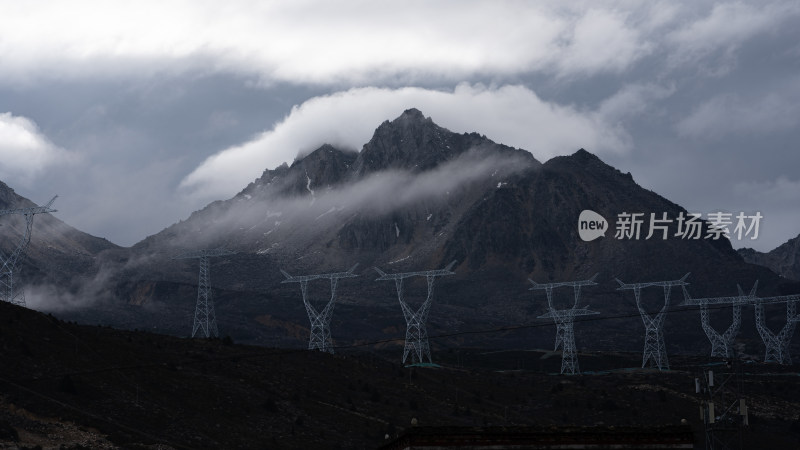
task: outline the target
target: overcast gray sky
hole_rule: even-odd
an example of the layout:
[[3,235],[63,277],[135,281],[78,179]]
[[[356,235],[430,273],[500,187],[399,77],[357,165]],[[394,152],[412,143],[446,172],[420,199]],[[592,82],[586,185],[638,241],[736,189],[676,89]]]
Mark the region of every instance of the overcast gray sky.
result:
[[645,186],[695,212],[762,213],[759,239],[732,243],[767,251],[800,233],[800,7],[797,1],[726,2],[722,1],[571,1],[567,2],[377,1],[229,1],[49,2],[0,0],[0,179],[39,204],[59,193],[57,216],[77,228],[128,246],[187,216],[211,201],[229,198],[268,169],[326,142],[359,150],[382,121],[395,118],[406,108],[417,107],[439,124],[456,132],[477,131],[500,143],[530,150],[541,161],[585,147]]

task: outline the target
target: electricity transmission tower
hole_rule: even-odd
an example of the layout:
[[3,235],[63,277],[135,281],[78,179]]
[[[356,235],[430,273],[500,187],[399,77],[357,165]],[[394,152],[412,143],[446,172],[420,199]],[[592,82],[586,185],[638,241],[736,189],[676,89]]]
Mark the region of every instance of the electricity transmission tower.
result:
[[211,293],[210,282],[210,258],[215,257],[231,255],[237,253],[221,248],[216,249],[204,249],[187,252],[172,259],[199,259],[200,263],[198,289],[198,293],[193,327],[191,337],[195,337],[199,329],[202,330],[203,337],[219,337],[216,317]]
[[[685,281],[689,274],[688,272],[685,276],[678,280],[627,284],[617,279],[616,280],[620,286],[617,290],[633,290],[637,307],[645,327],[645,340],[642,364],[643,369],[650,360],[651,368],[654,364],[660,370],[669,369],[669,365],[664,341],[663,330],[664,320],[670,301],[671,288],[674,286],[681,286],[685,298],[688,297],[685,286],[689,284]],[[653,316],[645,310],[641,302],[641,289],[653,286],[659,286],[663,288],[664,298],[664,304],[660,311]]]
[[[398,297],[407,325],[403,357],[401,362],[406,363],[409,352],[412,352],[412,363],[424,363],[423,358],[427,357],[428,362],[432,363],[426,327],[426,323],[432,302],[433,288],[436,277],[455,274],[451,270],[457,261],[453,261],[443,269],[428,271],[388,274],[375,267],[380,276],[376,281],[394,280]],[[417,310],[413,310],[404,299],[403,279],[421,275],[426,278],[428,290],[426,299]]]
[[[701,320],[707,320],[702,317],[704,305],[732,304],[734,308],[749,305],[754,305],[756,328],[765,346],[765,353],[764,362],[775,362],[779,364],[791,364],[791,357],[789,351],[789,345],[800,317],[797,313],[797,303],[800,299],[800,294],[766,297],[759,297],[755,295],[758,283],[757,281],[747,296],[739,287],[739,295],[735,297],[722,297],[702,299],[692,299],[687,297],[685,305],[701,305]],[[783,304],[786,303],[786,323],[778,333],[773,332],[766,324],[765,306],[771,304]],[[733,336],[728,337],[728,331],[718,338],[708,336],[712,341],[712,356],[715,356],[713,352],[715,345],[718,349],[723,344],[728,352],[725,356],[729,355],[731,350],[730,345]],[[734,320],[736,320],[736,313],[734,309]]]
[[[281,269],[281,273],[287,278],[282,283],[298,282],[300,284],[303,301],[311,324],[311,329],[308,350],[317,349],[324,352],[334,353],[329,326],[332,316],[335,303],[336,290],[339,279],[344,278],[358,277],[353,273],[358,265],[358,263],[345,272],[300,276],[292,276]],[[307,298],[307,288],[308,282],[317,279],[330,279],[331,295],[329,300],[325,307],[322,311],[317,311]]]
[[[598,275],[596,274],[588,280],[542,284],[529,279],[533,286],[530,290],[545,290],[548,304],[548,312],[538,318],[552,318],[556,326],[556,337],[554,351],[562,346],[562,355],[561,374],[575,374],[580,372],[574,335],[574,317],[598,314],[600,313],[588,310],[587,307],[578,308],[578,303],[582,287],[596,285],[595,279]],[[574,301],[570,309],[555,309],[553,302],[553,289],[560,287],[573,287]]]
[[[789,345],[797,324],[800,318],[797,314],[797,301],[800,300],[800,295],[786,295],[788,296],[769,297],[761,298],[755,296],[753,300],[755,311],[755,317],[757,330],[765,345],[765,357],[764,362],[775,362],[781,364],[791,364],[792,362],[789,350]],[[773,303],[786,303],[786,323],[778,334],[775,333],[767,327],[764,306]]]
[[[740,295],[727,297],[700,298],[700,299],[691,298],[687,295],[683,304],[686,306],[700,306],[701,325],[712,346],[711,357],[721,357],[730,358],[734,355],[732,346],[734,338],[738,335],[741,325],[741,307],[751,302],[754,298],[758,283],[756,281],[749,295],[745,295],[740,286],[736,285]],[[729,304],[732,306],[733,316],[732,324],[721,334],[714,329],[710,323],[710,313],[708,309],[709,305],[726,305]]]
[[58,196],[54,196],[45,206],[40,206],[25,208],[2,210],[0,212],[0,216],[4,215],[15,214],[24,215],[26,224],[24,232],[13,251],[7,255],[0,250],[0,300],[25,307],[26,303],[23,289],[14,290],[14,273],[17,268],[17,264],[21,256],[26,251],[31,239],[31,233],[35,214],[57,212],[51,207]]

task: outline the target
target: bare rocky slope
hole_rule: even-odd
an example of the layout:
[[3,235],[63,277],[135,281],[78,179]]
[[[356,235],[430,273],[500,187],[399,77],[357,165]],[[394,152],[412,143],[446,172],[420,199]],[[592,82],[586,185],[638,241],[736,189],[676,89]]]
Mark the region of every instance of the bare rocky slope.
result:
[[[122,248],[102,238],[95,237],[69,226],[52,214],[38,214],[34,217],[31,241],[26,251],[18,260],[19,272],[15,274],[15,285],[57,286],[64,291],[76,292],[86,284],[85,280],[94,278],[104,259]],[[25,232],[26,224],[25,216],[18,214],[0,215],[0,249],[4,255],[9,255],[18,247]],[[19,195],[10,187],[0,181],[0,210],[8,210],[29,208],[45,204],[48,199],[40,199],[41,203],[37,204]],[[58,200],[53,205],[54,209],[58,210]]]
[[769,268],[776,273],[788,279],[800,281],[800,234],[798,236],[790,240],[770,251],[765,253],[757,251],[751,248],[744,248],[737,250],[740,254],[747,262],[764,266]]

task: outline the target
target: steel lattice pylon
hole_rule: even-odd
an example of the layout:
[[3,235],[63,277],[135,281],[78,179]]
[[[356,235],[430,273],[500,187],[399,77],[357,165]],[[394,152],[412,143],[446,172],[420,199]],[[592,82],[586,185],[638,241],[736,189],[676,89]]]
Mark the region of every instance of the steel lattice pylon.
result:
[[800,319],[797,314],[797,301],[800,300],[800,295],[793,296],[785,296],[787,322],[777,335],[767,327],[764,308],[765,303],[764,299],[756,298],[754,303],[756,324],[757,330],[765,345],[765,357],[764,362],[775,362],[781,364],[791,364],[792,360],[789,350],[789,344],[795,330],[797,323]]
[[[669,364],[664,342],[663,329],[665,315],[670,303],[671,287],[681,286],[686,299],[688,296],[685,286],[689,284],[685,281],[689,274],[688,273],[679,280],[627,284],[617,279],[620,286],[617,290],[633,290],[637,307],[645,327],[645,340],[642,364],[643,369],[650,361],[651,367],[655,365],[660,370],[669,369]],[[641,302],[641,289],[658,285],[663,288],[664,296],[664,304],[658,313],[653,316],[645,310]]]
[[732,305],[732,312],[733,314],[732,323],[722,335],[711,326],[707,304],[700,304],[701,325],[712,346],[711,357],[722,357],[729,358],[733,356],[732,345],[734,338],[738,335],[741,324],[741,305],[736,304]]
[[[380,276],[376,281],[394,280],[400,305],[407,323],[407,329],[402,362],[405,363],[409,354],[412,353],[412,363],[423,363],[426,356],[429,363],[432,363],[426,327],[426,323],[432,302],[435,277],[455,274],[451,270],[457,261],[452,261],[446,268],[438,270],[392,274],[388,274],[375,267]],[[416,311],[412,309],[404,299],[403,280],[415,276],[422,276],[426,277],[428,290],[426,299]]]
[[[548,304],[548,312],[538,318],[552,318],[556,326],[556,337],[554,351],[562,346],[562,355],[561,374],[575,374],[580,372],[574,335],[574,317],[581,316],[599,314],[598,312],[588,310],[586,307],[582,308],[577,308],[582,286],[589,286],[596,285],[595,279],[597,274],[587,280],[541,284],[529,279],[533,286],[530,290],[545,290]],[[568,309],[555,309],[553,301],[553,289],[559,287],[573,287],[574,301],[572,307]]]
[[[740,331],[741,325],[741,309],[744,304],[753,299],[757,288],[758,282],[756,281],[749,295],[745,295],[741,288],[737,285],[739,295],[730,297],[721,297],[694,299],[687,295],[683,305],[700,306],[701,325],[712,346],[711,357],[722,357],[729,358],[733,357],[733,341]],[[710,323],[710,313],[707,306],[711,304],[716,305],[720,305],[731,304],[733,315],[732,323],[722,335],[714,329]]]
[[45,206],[4,210],[0,210],[0,216],[4,215],[15,214],[24,215],[26,223],[24,232],[13,251],[7,255],[0,250],[0,300],[25,307],[26,303],[23,289],[15,289],[14,284],[14,273],[17,268],[17,264],[21,256],[26,250],[30,242],[34,217],[36,214],[56,212],[56,210],[50,208],[58,196],[54,196]]
[[[281,273],[287,278],[282,283],[296,282],[300,283],[303,301],[311,324],[311,328],[308,349],[311,350],[317,349],[325,352],[334,353],[332,343],[329,325],[331,320],[335,303],[335,296],[339,278],[343,278],[358,277],[353,272],[359,264],[355,264],[352,268],[345,272],[302,276],[292,276],[281,269]],[[324,309],[320,312],[311,304],[307,297],[307,288],[308,282],[317,279],[329,279],[331,286],[331,295],[329,300]]]
[[202,330],[203,337],[219,337],[218,329],[214,306],[211,293],[210,282],[210,258],[214,257],[232,255],[236,253],[222,248],[216,249],[206,249],[191,251],[178,256],[172,259],[199,259],[200,263],[197,300],[193,326],[191,337],[195,337],[198,330]]
[[[800,320],[800,316],[797,315],[797,303],[800,299],[800,294],[766,297],[759,297],[755,295],[758,283],[756,282],[749,295],[745,295],[739,288],[739,295],[734,297],[722,297],[702,299],[693,299],[687,298],[685,305],[707,305],[732,304],[739,307],[753,304],[755,311],[755,320],[757,330],[765,345],[765,362],[775,362],[781,364],[791,364],[791,357],[789,353],[789,345],[797,324]],[[766,324],[765,305],[786,303],[786,323],[779,333],[774,333]]]

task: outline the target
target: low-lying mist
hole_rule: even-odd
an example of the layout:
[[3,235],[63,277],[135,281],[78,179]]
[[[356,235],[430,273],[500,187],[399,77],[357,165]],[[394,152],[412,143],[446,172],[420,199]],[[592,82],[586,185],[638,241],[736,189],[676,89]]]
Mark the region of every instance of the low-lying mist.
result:
[[[186,283],[196,283],[196,265],[172,260],[184,251],[207,248],[227,247],[240,252],[264,255],[270,248],[294,237],[298,240],[328,230],[339,229],[355,216],[379,219],[400,210],[424,204],[440,205],[458,201],[459,194],[478,187],[482,193],[488,188],[502,185],[510,176],[535,167],[535,160],[522,154],[498,154],[475,149],[427,171],[388,170],[332,187],[317,185],[311,179],[305,192],[286,195],[268,187],[251,195],[239,195],[227,201],[214,202],[188,219],[172,226],[129,249],[115,249],[113,256],[96,258],[92,273],[73,279],[73,287],[66,289],[49,282],[28,286],[26,292],[28,306],[48,313],[92,307],[101,303],[116,300],[118,285],[138,280],[169,280]],[[307,176],[290,170],[288,176]]]

